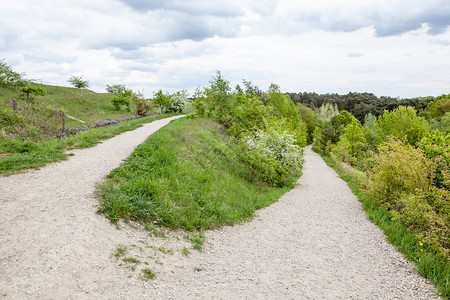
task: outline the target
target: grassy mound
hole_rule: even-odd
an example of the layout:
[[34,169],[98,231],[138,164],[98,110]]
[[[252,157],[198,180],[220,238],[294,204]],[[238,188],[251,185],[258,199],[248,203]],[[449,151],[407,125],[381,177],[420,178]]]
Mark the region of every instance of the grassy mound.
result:
[[291,187],[278,188],[259,183],[250,183],[245,174],[246,167],[239,158],[239,148],[234,139],[223,131],[220,125],[209,119],[193,119],[183,118],[172,122],[154,134],[143,144],[139,146],[123,165],[116,169],[108,176],[108,180],[100,187],[101,205],[100,212],[105,214],[114,223],[120,219],[137,220],[144,223],[188,230],[203,230],[225,225],[231,225],[237,222],[251,218],[255,210],[266,207],[275,201]]

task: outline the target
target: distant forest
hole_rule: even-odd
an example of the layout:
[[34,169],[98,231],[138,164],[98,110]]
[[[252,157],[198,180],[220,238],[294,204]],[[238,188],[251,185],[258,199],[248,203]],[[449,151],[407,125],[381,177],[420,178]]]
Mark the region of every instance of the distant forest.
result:
[[296,103],[301,103],[314,110],[316,110],[324,104],[330,103],[328,104],[336,105],[339,111],[344,110],[351,112],[362,124],[366,115],[370,113],[377,117],[383,114],[384,110],[392,111],[400,106],[413,106],[417,112],[419,112],[427,107],[428,103],[434,100],[434,97],[422,97],[407,99],[401,99],[390,97],[378,97],[371,93],[361,93],[351,92],[345,95],[333,94],[319,94],[312,92],[299,93],[285,93]]

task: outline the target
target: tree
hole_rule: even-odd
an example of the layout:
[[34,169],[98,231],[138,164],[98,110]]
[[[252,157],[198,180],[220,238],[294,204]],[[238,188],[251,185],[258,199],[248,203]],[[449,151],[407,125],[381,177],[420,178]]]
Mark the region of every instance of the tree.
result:
[[307,139],[307,144],[311,144],[313,141],[313,133],[316,126],[316,118],[312,110],[308,108],[308,107],[301,103],[297,103],[296,106],[299,112],[300,116],[302,120],[305,124],[307,129],[308,134]]
[[153,97],[151,100],[152,103],[158,106],[159,106],[161,113],[164,113],[164,110],[168,108],[172,105],[172,99],[171,95],[166,92],[164,93],[161,88],[159,91],[155,92]]
[[430,113],[431,117],[432,117],[439,120],[446,112],[450,112],[450,94],[446,95],[445,94],[435,98],[436,99],[428,104],[427,109]]
[[429,130],[428,122],[423,118],[417,116],[414,107],[409,107],[401,106],[393,111],[385,111],[384,114],[378,117],[374,130],[377,138],[377,144],[388,141],[391,136],[401,140],[406,139],[409,144],[414,146]]
[[116,93],[120,93],[122,91],[126,90],[126,89],[125,85],[121,84],[116,84],[112,85],[107,85],[106,88],[105,88],[108,93],[112,93],[112,94]]
[[83,80],[82,81],[82,76],[76,76],[72,75],[68,80],[68,82],[74,86],[76,88],[84,89],[88,87],[89,87],[89,81]]
[[114,105],[116,110],[118,111],[120,110],[122,105],[124,105],[127,107],[127,111],[130,111],[130,98],[132,97],[133,93],[131,89],[127,89],[124,85],[116,85],[116,87],[114,90],[114,95],[111,99],[111,103]]
[[11,87],[24,84],[25,80],[23,80],[22,76],[24,75],[13,71],[11,67],[2,59],[1,61],[0,59],[0,86],[5,87]]
[[45,96],[46,94],[46,89],[42,87],[38,86],[28,85],[20,88],[20,91],[18,97],[33,103],[36,96]]
[[231,91],[230,82],[225,79],[222,75],[218,70],[215,77],[214,75],[210,81],[210,86],[205,89],[205,94],[207,98],[209,103],[211,103],[210,107],[210,111],[213,116],[223,124],[228,124],[230,117],[230,110],[232,105],[230,91]]

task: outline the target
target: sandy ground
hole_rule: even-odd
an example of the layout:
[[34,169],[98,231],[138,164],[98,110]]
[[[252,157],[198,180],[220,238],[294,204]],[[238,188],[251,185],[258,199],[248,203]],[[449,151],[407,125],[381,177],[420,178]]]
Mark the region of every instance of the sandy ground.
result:
[[[207,232],[203,253],[195,251],[182,232],[167,233],[166,237],[156,237],[140,228],[138,224],[125,224],[118,229],[97,212],[98,202],[95,197],[95,186],[153,132],[171,120],[167,119],[148,124],[134,131],[124,133],[93,148],[73,151],[75,155],[66,161],[17,175],[0,178],[0,298],[11,299],[436,299],[429,285],[412,271],[412,266],[386,241],[381,231],[367,220],[359,202],[342,180],[309,147],[305,151],[304,173],[294,189],[268,208],[258,211],[253,221],[240,225]],[[143,268],[148,268],[156,272],[156,278],[148,281],[141,279]],[[113,255],[118,248],[126,248],[126,253],[117,259]],[[135,262],[125,262],[122,258],[132,258]]]

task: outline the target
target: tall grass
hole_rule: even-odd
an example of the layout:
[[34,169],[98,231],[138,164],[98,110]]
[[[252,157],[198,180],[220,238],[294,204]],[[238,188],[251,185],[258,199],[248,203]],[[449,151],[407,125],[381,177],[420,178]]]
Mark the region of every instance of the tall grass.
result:
[[388,211],[381,207],[365,192],[365,188],[361,183],[361,179],[358,172],[353,172],[343,168],[331,158],[326,156],[322,156],[325,162],[336,170],[342,179],[346,181],[353,192],[361,202],[369,220],[381,228],[385,234],[388,241],[398,249],[407,259],[415,264],[417,272],[429,280],[436,286],[441,297],[445,299],[450,299],[450,265],[448,261],[438,255],[432,248],[427,245],[422,243],[408,228],[398,221],[394,220],[392,216]]
[[120,219],[137,220],[145,224],[149,223],[172,228],[181,228],[189,231],[208,229],[225,225],[230,225],[251,218],[255,210],[269,205],[277,200],[290,187],[280,188],[270,187],[263,184],[250,183],[242,172],[243,166],[237,155],[238,148],[233,137],[227,135],[217,123],[208,119],[191,119],[183,118],[172,122],[154,134],[143,144],[138,147],[125,163],[116,169],[108,177],[108,181],[101,186],[101,205],[100,212],[105,214],[114,223]]

